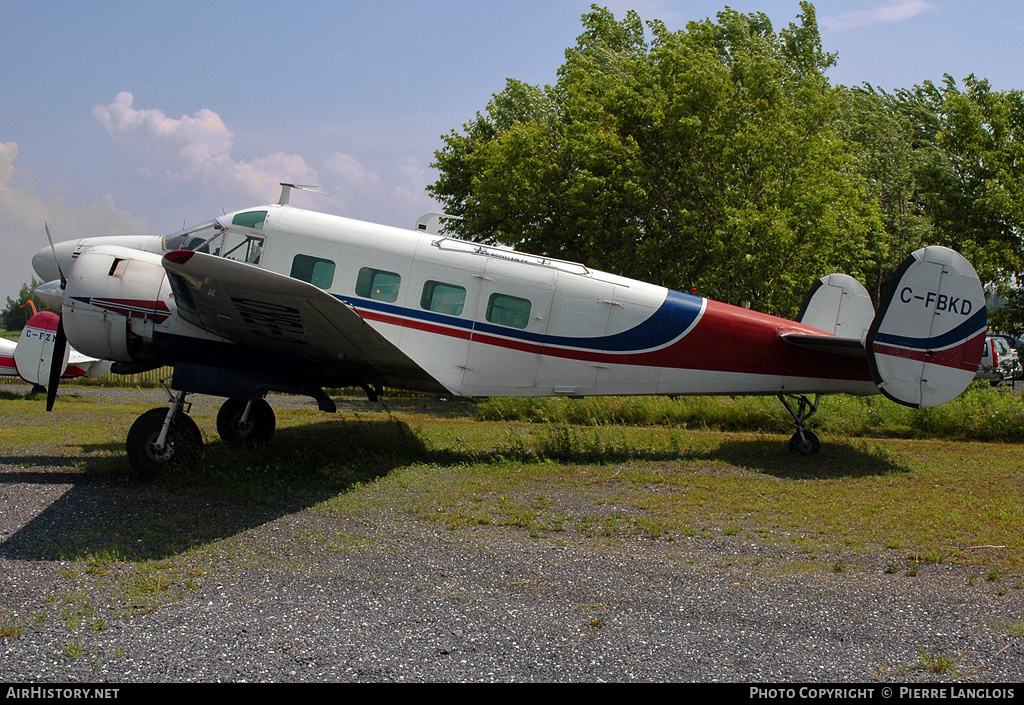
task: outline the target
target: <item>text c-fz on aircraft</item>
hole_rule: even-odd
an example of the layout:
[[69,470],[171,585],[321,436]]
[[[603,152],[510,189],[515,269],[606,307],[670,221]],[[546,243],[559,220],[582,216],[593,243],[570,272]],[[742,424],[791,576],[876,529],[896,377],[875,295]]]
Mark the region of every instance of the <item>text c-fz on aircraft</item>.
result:
[[[403,230],[300,209],[287,204],[291,185],[284,185],[279,203],[234,212],[176,235],[87,238],[39,250],[32,263],[43,280],[62,280],[43,287],[62,307],[55,359],[68,343],[87,356],[114,361],[113,371],[127,373],[172,365],[172,405],[142,414],[128,433],[127,454],[135,470],[146,476],[197,462],[202,446],[201,434],[187,413],[186,394],[199,393],[227,397],[218,415],[217,428],[226,444],[264,445],[274,433],[274,414],[264,397],[271,391],[308,394],[327,412],[336,408],[323,387],[362,386],[373,395],[383,386],[454,395],[491,396],[679,395],[777,395],[796,422],[790,448],[801,454],[816,454],[821,443],[804,425],[823,393],[882,394],[899,403],[923,408],[956,398],[972,380],[981,358],[986,321],[983,290],[973,267],[954,250],[930,246],[914,252],[900,265],[876,314],[865,288],[850,276],[832,273],[814,284],[794,322],[596,270],[574,263],[456,239],[425,230]],[[48,406],[52,407],[59,371],[49,386]]]

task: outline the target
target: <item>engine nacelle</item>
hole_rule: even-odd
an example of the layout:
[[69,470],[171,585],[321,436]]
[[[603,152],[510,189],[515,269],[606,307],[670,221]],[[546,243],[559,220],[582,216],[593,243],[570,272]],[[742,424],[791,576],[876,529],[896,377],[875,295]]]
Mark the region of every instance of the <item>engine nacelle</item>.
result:
[[63,324],[69,343],[83,354],[102,359],[123,362],[146,362],[152,341],[154,328],[172,315],[172,303],[165,271],[161,265],[162,256],[116,246],[100,246],[84,252],[77,258],[70,274],[64,294],[62,310]]

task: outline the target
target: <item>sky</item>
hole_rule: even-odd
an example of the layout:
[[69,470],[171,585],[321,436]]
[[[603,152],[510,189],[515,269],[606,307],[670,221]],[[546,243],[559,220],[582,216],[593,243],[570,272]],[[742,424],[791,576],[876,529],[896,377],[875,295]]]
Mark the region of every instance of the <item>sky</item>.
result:
[[[13,296],[32,275],[30,256],[45,244],[44,220],[57,240],[93,235],[173,232],[228,212],[277,200],[280,181],[318,185],[323,194],[296,193],[293,204],[335,214],[410,228],[420,215],[440,208],[424,190],[437,176],[431,165],[444,135],[470,121],[512,77],[537,86],[554,83],[565,52],[582,32],[581,19],[592,3],[579,0],[371,0],[229,2],[218,0],[159,2],[0,0],[4,29],[0,58],[0,297]],[[838,63],[827,75],[834,86],[870,84],[890,91],[952,76],[959,81],[971,74],[988,79],[995,90],[1024,90],[1024,0],[822,0],[814,4],[825,51],[838,53]],[[675,30],[720,12],[726,5],[740,12],[764,12],[779,31],[801,13],[798,0],[609,0],[599,3],[621,19],[632,9]]]

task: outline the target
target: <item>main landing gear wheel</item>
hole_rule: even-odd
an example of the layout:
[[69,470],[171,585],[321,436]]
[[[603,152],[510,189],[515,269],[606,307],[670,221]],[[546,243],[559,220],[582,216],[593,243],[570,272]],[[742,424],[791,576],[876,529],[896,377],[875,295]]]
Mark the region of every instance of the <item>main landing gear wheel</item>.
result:
[[217,417],[217,430],[226,445],[234,447],[246,447],[253,448],[265,446],[273,436],[276,428],[276,419],[273,409],[265,399],[259,398],[250,400],[241,398],[229,398],[222,405]]
[[199,428],[191,418],[183,413],[176,413],[168,430],[166,441],[161,449],[158,443],[168,412],[166,408],[155,408],[141,415],[132,426],[127,437],[127,454],[130,464],[142,478],[151,479],[169,470],[186,470],[194,468],[202,455],[203,441]]
[[821,443],[817,436],[812,432],[808,430],[804,430],[801,432],[799,431],[792,436],[789,443],[789,448],[792,453],[807,456],[817,454],[821,448]]
[[[816,394],[813,402],[804,395],[788,395],[778,394],[778,398],[793,418],[796,428],[796,432],[789,441],[789,448],[792,453],[807,456],[818,454],[821,448],[821,443],[815,434],[805,428],[806,421],[817,411],[822,394]],[[786,397],[797,401],[797,406],[795,410]]]

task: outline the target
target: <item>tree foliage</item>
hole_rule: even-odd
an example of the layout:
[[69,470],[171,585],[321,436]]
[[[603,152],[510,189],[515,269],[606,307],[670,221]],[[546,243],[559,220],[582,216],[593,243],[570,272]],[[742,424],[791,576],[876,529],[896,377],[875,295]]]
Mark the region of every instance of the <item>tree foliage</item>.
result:
[[37,310],[49,310],[47,306],[35,294],[35,289],[43,283],[33,277],[30,281],[22,285],[17,300],[7,297],[5,306],[0,313],[0,326],[5,330],[12,331],[21,330],[32,315],[32,308],[26,304],[31,301]]
[[631,11],[620,23],[606,10],[596,7],[582,19],[585,30],[559,70],[557,84],[541,89],[513,80],[460,132],[450,132],[436,157],[440,176],[430,191],[462,220],[461,233],[569,259],[680,289],[696,288],[707,295],[778,313],[794,313],[809,282],[826,271],[865,272],[883,232],[880,214],[847,144],[836,131],[838,102],[823,74],[835,58],[823,52],[812,6],[805,3],[799,21],[776,33],[766,15],[723,10],[714,21],[691,22],[684,31],[670,32],[659,22],[650,22],[651,42],[638,15]]
[[1024,331],[1024,302],[1015,285],[1024,282],[1024,95],[1020,90],[994,92],[987,81],[968,75],[962,90],[948,74],[940,87],[929,82],[899,93],[902,111],[913,115],[918,130],[916,148],[924,154],[919,181],[921,203],[933,226],[933,241],[960,250],[972,263],[993,294],[1010,301],[1010,308],[994,311],[993,322],[997,328],[1018,333]]
[[919,149],[914,145],[915,121],[897,107],[900,99],[868,86],[854,88],[838,87],[835,91],[839,101],[838,130],[843,139],[850,143],[857,170],[866,180],[868,193],[880,210],[883,228],[882,237],[876,241],[871,260],[875,270],[866,273],[864,282],[875,301],[879,299],[890,277],[907,254],[932,241],[932,225],[924,210],[918,180],[934,155]]
[[[831,87],[824,74],[836,58],[823,50],[812,4],[804,2],[796,21],[777,32],[763,13],[742,14],[729,9],[673,33],[657,20],[644,24],[634,11],[618,22],[608,10],[595,6],[582,18],[583,32],[566,54],[554,85],[537,87],[512,79],[473,120],[446,135],[434,162],[440,177],[429,189],[449,212],[464,217],[452,229],[466,238],[499,242],[685,290],[695,286],[704,295],[782,315],[793,314],[814,278],[838,270],[862,279],[876,298],[902,257],[923,244],[946,244],[964,252],[990,287],[1024,310],[1024,299],[1009,285],[1024,278],[1021,132],[1024,108],[1020,92],[994,92],[986,81],[968,77],[962,89],[952,80],[886,93],[870,87]],[[996,317],[1014,330],[1012,313]]]

